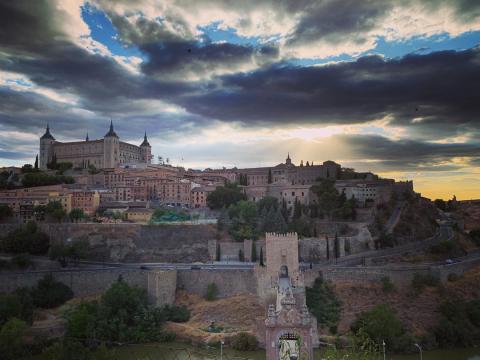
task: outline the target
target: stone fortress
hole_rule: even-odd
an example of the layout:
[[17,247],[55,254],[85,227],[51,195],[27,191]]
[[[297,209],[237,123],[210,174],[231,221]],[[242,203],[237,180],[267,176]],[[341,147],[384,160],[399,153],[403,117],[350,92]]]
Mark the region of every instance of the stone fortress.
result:
[[40,145],[39,168],[45,170],[54,159],[57,162],[71,162],[74,168],[88,168],[93,166],[97,169],[106,169],[138,164],[150,164],[152,159],[151,146],[148,141],[146,132],[145,131],[144,139],[140,146],[135,145],[120,141],[119,137],[114,130],[113,123],[111,121],[109,130],[105,135],[103,139],[89,140],[88,132],[85,141],[67,142],[60,142],[55,139],[51,133],[48,124],[46,131],[40,139]]
[[317,323],[315,317],[311,316],[307,307],[305,289],[302,271],[300,273],[298,253],[298,235],[294,233],[279,234],[273,233],[266,233],[266,270],[267,278],[270,278],[272,287],[276,293],[276,304],[269,303],[265,326],[266,330],[265,339],[266,356],[267,360],[299,359],[313,360],[313,347],[318,347]]

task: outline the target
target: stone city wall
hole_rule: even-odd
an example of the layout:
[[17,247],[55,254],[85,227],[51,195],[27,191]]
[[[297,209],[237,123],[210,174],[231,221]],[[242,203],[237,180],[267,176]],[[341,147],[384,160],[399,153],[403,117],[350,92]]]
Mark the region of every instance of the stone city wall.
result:
[[480,257],[463,260],[459,263],[431,266],[426,265],[410,266],[393,266],[387,267],[377,266],[363,267],[359,266],[353,267],[323,267],[319,269],[308,270],[304,272],[305,286],[312,286],[317,277],[334,282],[363,283],[376,282],[380,281],[383,277],[389,277],[391,281],[397,285],[402,286],[410,285],[415,274],[430,275],[436,276],[443,282],[448,281],[448,276],[451,274],[461,275],[465,272],[475,267],[480,266]]
[[[216,233],[215,225],[152,225],[130,224],[63,223],[59,224],[43,223],[38,226],[49,235],[52,243],[56,243],[71,240],[86,240],[90,244],[92,259],[103,261],[143,262],[182,262],[211,261],[208,244],[209,240],[215,239]],[[0,234],[6,234],[19,226],[15,224],[0,224]]]
[[138,269],[93,269],[89,270],[69,271],[45,271],[23,272],[4,272],[0,273],[0,292],[5,293],[14,291],[19,288],[24,287],[32,287],[36,285],[38,281],[48,274],[51,274],[56,280],[69,286],[77,297],[81,297],[101,294],[121,276],[128,284],[147,288],[147,271]]
[[177,281],[177,288],[202,296],[205,296],[209,284],[214,282],[217,286],[219,291],[218,296],[222,298],[244,293],[256,294],[256,281],[253,270],[209,270],[203,269],[201,270],[178,270]]

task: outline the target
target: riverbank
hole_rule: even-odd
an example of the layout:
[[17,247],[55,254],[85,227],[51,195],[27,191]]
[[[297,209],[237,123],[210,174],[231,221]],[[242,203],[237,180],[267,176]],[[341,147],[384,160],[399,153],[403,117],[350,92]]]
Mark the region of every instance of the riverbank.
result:
[[[206,360],[220,359],[220,349],[216,348],[204,349],[177,342],[172,343],[150,344],[126,346],[120,347],[116,349],[116,359],[121,360]],[[423,353],[423,360],[480,360],[480,348],[468,348],[466,349],[454,349],[427,351]],[[260,350],[249,352],[242,352],[227,348],[223,350],[223,359],[229,360],[265,360],[265,350]],[[394,360],[419,360],[419,354],[405,355],[391,355],[387,354],[387,359]],[[315,360],[323,360],[324,351],[321,348],[315,351]]]

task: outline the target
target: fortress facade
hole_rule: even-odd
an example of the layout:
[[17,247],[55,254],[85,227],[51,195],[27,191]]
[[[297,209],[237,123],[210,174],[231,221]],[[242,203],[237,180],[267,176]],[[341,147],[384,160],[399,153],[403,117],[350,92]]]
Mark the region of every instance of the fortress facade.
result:
[[97,169],[115,168],[128,165],[139,164],[150,164],[152,159],[151,147],[147,139],[147,134],[145,133],[143,142],[138,146],[121,141],[115,132],[111,121],[109,130],[106,134],[103,139],[93,140],[89,140],[88,133],[84,141],[68,142],[60,142],[55,139],[51,133],[48,124],[45,133],[40,139],[39,166],[42,169],[47,169],[48,165],[53,160],[57,162],[69,162],[73,164],[73,168],[88,168],[92,165]]

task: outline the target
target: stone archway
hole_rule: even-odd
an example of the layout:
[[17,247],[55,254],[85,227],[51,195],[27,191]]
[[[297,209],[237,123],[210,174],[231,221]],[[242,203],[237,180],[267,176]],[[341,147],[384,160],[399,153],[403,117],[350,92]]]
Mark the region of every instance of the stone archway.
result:
[[280,275],[278,275],[282,278],[287,278],[289,277],[288,268],[286,265],[282,265],[280,268]]
[[294,332],[285,332],[279,336],[277,341],[278,353],[278,360],[297,360],[301,353],[301,337]]

